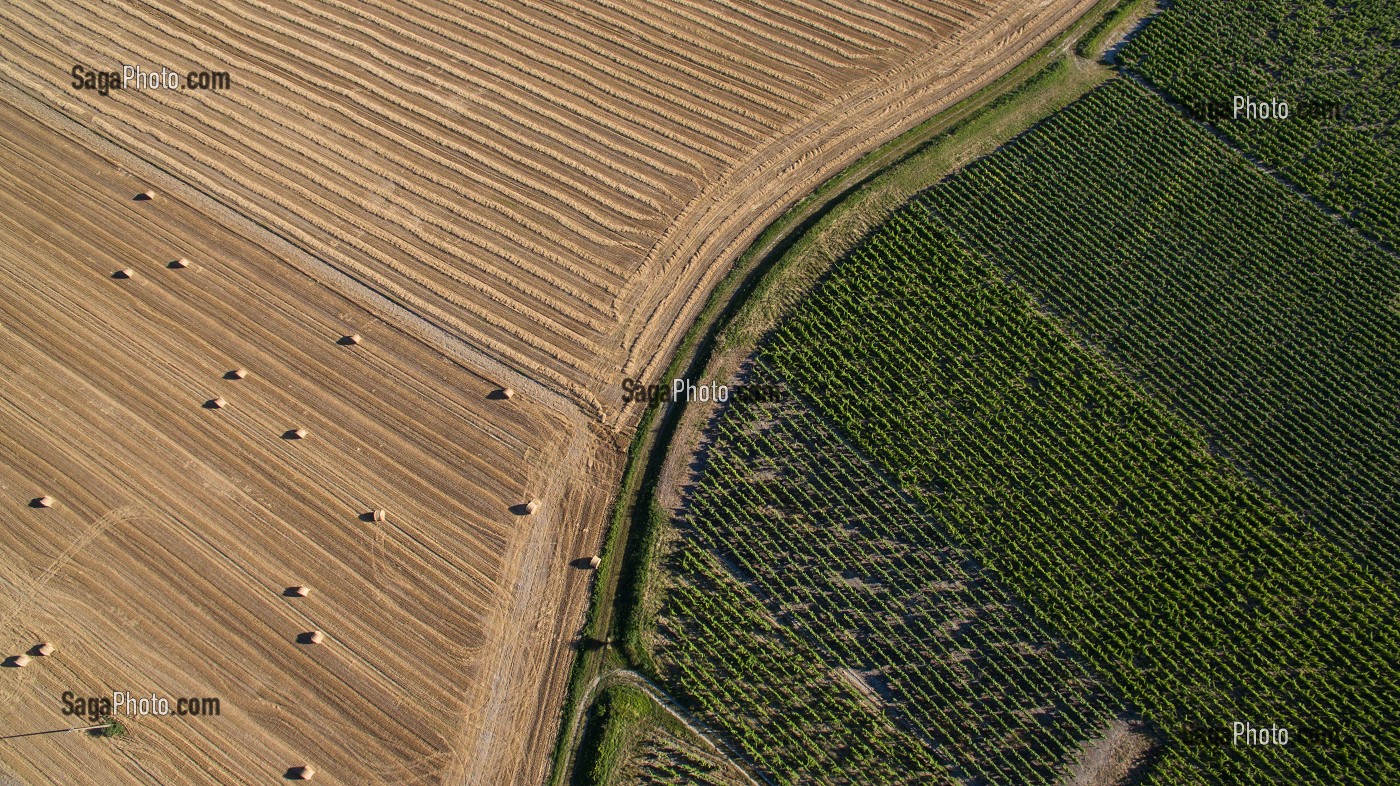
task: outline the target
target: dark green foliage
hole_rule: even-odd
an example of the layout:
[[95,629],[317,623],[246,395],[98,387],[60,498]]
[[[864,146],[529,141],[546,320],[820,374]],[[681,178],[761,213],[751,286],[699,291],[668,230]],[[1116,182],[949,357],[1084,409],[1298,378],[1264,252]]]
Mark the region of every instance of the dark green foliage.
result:
[[1338,105],[1345,113],[1337,119],[1296,111],[1288,120],[1247,122],[1224,118],[1214,124],[1231,139],[1358,224],[1394,244],[1400,240],[1400,141],[1396,127],[1400,108],[1400,0],[1175,0],[1123,53],[1123,62],[1186,104],[1222,103],[1229,107],[1235,94],[1286,100],[1297,110],[1306,102]]
[[113,716],[106,715],[99,719],[98,724],[105,724],[104,728],[94,730],[94,735],[104,738],[122,738],[126,736],[127,732],[126,726],[119,720]]
[[[700,553],[706,557],[676,565],[687,575],[716,556],[732,578],[721,586],[745,585],[742,601],[757,608],[745,626],[752,632],[782,631],[768,640],[784,660],[812,662],[835,687],[863,691],[867,703],[913,734],[904,744],[926,747],[929,755],[964,782],[1048,784],[1085,741],[1101,733],[1115,711],[1083,668],[1066,656],[1060,643],[1036,625],[950,539],[937,520],[924,514],[798,399],[735,403],[723,414],[706,454],[706,468],[681,526],[681,554]],[[728,715],[758,719],[763,712],[757,675],[715,664],[743,693],[724,709]],[[713,624],[714,613],[703,607],[681,607],[679,594],[666,612],[671,624]],[[698,656],[674,645],[660,649],[660,660],[693,667]],[[780,695],[784,710],[799,718],[803,701],[796,693]],[[801,772],[787,755],[770,765],[774,772]],[[778,385],[760,365],[748,384]],[[816,782],[844,782],[834,778],[808,773]],[[798,727],[811,734],[816,717]],[[839,669],[845,686],[830,676]]]
[[[1399,602],[1390,589],[1210,453],[1201,435],[1113,373],[1098,357],[1081,349],[985,262],[971,253],[919,205],[902,210],[835,270],[776,334],[761,358],[923,502],[954,539],[1087,660],[1095,672],[1163,729],[1169,738],[1153,783],[1375,783],[1400,781],[1400,755],[1393,723],[1400,672]],[[1123,134],[1147,149],[1151,129],[1136,129],[1112,103],[1134,97],[1115,86],[1090,97],[1032,135],[1031,142],[1074,152],[1095,145],[1094,134]],[[1263,749],[1187,742],[1193,729],[1226,730],[1234,720],[1293,728],[1293,744]],[[1204,186],[1177,169],[1162,191]],[[1249,203],[1224,203],[1220,212],[1248,216]],[[1007,183],[1008,200],[1024,193],[1024,183]],[[1337,733],[1339,740],[1325,745],[1316,732]],[[1086,128],[1074,122],[1085,115],[1100,123]]]
[[624,685],[614,685],[602,691],[589,709],[587,725],[580,743],[573,781],[576,786],[609,786],[613,774],[622,763],[625,746],[636,736],[638,726],[650,713],[654,705],[649,697],[639,689]]
[[1334,543],[1393,577],[1400,562],[1400,316],[1389,304],[1400,291],[1400,262],[1337,224],[1212,140],[1148,93],[1121,79],[1048,121],[1038,132],[1028,135],[927,192],[921,201],[1087,343],[1204,431],[1212,448],[1299,513]]

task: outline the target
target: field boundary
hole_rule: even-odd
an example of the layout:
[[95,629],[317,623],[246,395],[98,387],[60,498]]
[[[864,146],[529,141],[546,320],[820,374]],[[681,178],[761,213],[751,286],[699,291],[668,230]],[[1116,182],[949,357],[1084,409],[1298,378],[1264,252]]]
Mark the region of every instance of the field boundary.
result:
[[594,676],[586,688],[573,716],[574,732],[573,747],[580,745],[586,733],[583,716],[597,695],[616,685],[627,685],[638,689],[698,741],[710,749],[715,757],[723,760],[751,786],[772,782],[750,771],[746,758],[722,737],[647,676],[631,669],[618,667]]
[[[846,209],[849,198],[948,137],[970,127],[989,112],[1017,104],[1037,92],[1021,90],[1046,70],[1073,57],[1073,47],[1108,14],[1137,0],[1101,0],[1074,23],[1017,66],[979,90],[858,159],[770,223],[709,294],[705,305],[687,331],[661,379],[696,378],[711,364],[727,330],[732,327],[748,305],[784,278],[794,263],[788,252],[819,224]],[[642,414],[627,450],[626,466],[604,544],[578,656],[571,671],[567,699],[563,707],[548,786],[563,786],[571,776],[578,737],[578,726],[599,678],[608,670],[632,665],[643,677],[656,671],[639,639],[637,611],[644,603],[662,517],[655,500],[655,490],[686,408],[683,403],[650,407]]]

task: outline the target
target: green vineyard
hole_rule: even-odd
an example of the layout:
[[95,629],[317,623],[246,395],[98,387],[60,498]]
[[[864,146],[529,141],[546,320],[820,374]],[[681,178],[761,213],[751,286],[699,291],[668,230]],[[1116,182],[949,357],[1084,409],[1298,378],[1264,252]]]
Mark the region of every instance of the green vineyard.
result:
[[[1245,162],[1144,90],[1118,79],[900,211],[837,264],[756,353],[749,382],[787,386],[784,402],[731,404],[716,421],[667,565],[670,578],[654,648],[663,678],[751,757],[756,769],[777,783],[1050,783],[1113,718],[1141,718],[1151,749],[1145,783],[1400,783],[1400,740],[1393,722],[1400,685],[1400,600],[1388,575],[1367,568],[1387,558],[1363,539],[1390,535],[1393,502],[1394,388],[1378,388],[1393,371],[1392,260]],[[1234,724],[1290,730],[1287,745],[1236,744]]]
[[656,736],[649,736],[640,741],[629,767],[621,772],[616,783],[637,786],[729,786],[731,780],[724,778],[720,766]]
[[1038,132],[1022,138],[927,192],[921,202],[1089,345],[1204,432],[1212,450],[1272,492],[1340,547],[1393,577],[1400,564],[1400,314],[1391,305],[1400,290],[1400,262],[1259,173],[1132,82],[1117,79],[1080,105],[1055,116]]
[[679,699],[727,736],[771,783],[892,784],[949,783],[930,756],[837,676],[799,633],[773,619],[751,592],[720,564],[718,557],[685,542],[671,557],[672,582],[658,624],[658,658],[663,676]]
[[[1392,244],[1400,243],[1400,100],[1400,1],[1378,0],[1344,3],[1333,0],[1254,0],[1250,3],[1215,0],[1176,0],[1123,51],[1123,62],[1211,121],[1223,134],[1333,208]],[[1286,120],[1252,120],[1234,117],[1234,96],[1290,102],[1292,112]]]
[[[1098,735],[1116,711],[1098,686],[1058,640],[1032,622],[933,518],[925,515],[798,400],[736,403],[726,412],[706,456],[707,466],[685,521],[673,571],[682,576],[725,575],[699,597],[685,583],[672,593],[663,617],[662,671],[707,705],[702,693],[725,685],[729,698],[714,723],[771,734],[796,732],[815,739],[822,728],[850,722],[816,714],[822,705],[788,689],[765,697],[773,668],[799,662],[831,693],[847,697],[843,712],[885,719],[904,731],[898,744],[925,749],[951,782],[1049,783],[1085,741]],[[715,632],[745,625],[735,612],[714,608],[720,598],[761,615],[766,648],[735,646],[744,639],[729,634],[715,647]],[[762,756],[756,740],[749,751],[778,782],[799,776],[803,783],[828,769],[804,767],[790,755]],[[855,775],[826,775],[828,783],[922,783],[906,769],[871,781],[869,764]],[[695,685],[695,671],[714,676],[716,686]],[[776,384],[760,366],[750,384]],[[782,708],[784,728],[773,727],[774,700]],[[845,738],[830,735],[823,746]]]
[[[1041,620],[1062,634],[1102,680],[1117,690],[1169,736],[1156,772],[1161,782],[1286,783],[1377,783],[1400,777],[1392,720],[1400,641],[1396,618],[1400,603],[1391,591],[1211,453],[1200,434],[1121,380],[1095,356],[1082,350],[1000,276],[914,207],[903,211],[835,270],[774,338],[761,357],[908,490]],[[1286,725],[1297,733],[1292,746],[1262,749],[1200,742],[1201,733],[1225,729],[1234,721]],[[1096,113],[1112,92],[1096,94],[1070,111]]]
[[[1373,784],[1400,783],[1400,259],[1400,2],[1327,0],[1174,0],[1115,56],[1119,75],[921,194],[840,257],[747,359],[738,384],[783,390],[780,399],[732,401],[709,421],[682,510],[665,530],[657,616],[646,642],[657,680],[729,742],[760,782],[783,784]],[[1087,772],[1108,754],[1119,770]],[[1136,13],[1128,4],[1096,31]]]

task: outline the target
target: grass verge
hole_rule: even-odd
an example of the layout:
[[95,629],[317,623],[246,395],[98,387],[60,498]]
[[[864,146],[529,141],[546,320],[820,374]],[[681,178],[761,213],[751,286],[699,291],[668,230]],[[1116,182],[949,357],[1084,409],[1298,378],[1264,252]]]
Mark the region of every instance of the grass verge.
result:
[[1123,0],[1117,6],[1102,16],[1099,20],[1078,42],[1075,49],[1078,56],[1089,59],[1104,57],[1105,53],[1120,36],[1124,35],[1129,27],[1146,15],[1157,5],[1157,0]]
[[618,684],[609,687],[602,691],[589,710],[587,724],[582,736],[571,786],[606,786],[612,779],[612,775],[625,758],[625,754],[639,727],[657,709],[651,699],[635,687]]
[[[826,266],[907,199],[964,164],[1000,146],[1110,77],[1112,70],[1069,53],[1074,45],[1120,5],[1116,0],[1103,0],[1037,53],[969,97],[864,156],[825,183],[770,224],[715,288],[678,348],[662,379],[700,376],[717,352],[761,335],[816,279]],[[621,647],[581,648],[572,670],[549,785],[562,786],[573,767],[579,705],[587,697],[596,678],[608,667],[629,664],[650,675],[657,671],[644,641],[649,621],[644,612],[662,526],[667,519],[654,500],[655,485],[684,410],[683,403],[646,409],[630,443],[623,479],[602,552],[603,562],[596,576],[584,636]]]

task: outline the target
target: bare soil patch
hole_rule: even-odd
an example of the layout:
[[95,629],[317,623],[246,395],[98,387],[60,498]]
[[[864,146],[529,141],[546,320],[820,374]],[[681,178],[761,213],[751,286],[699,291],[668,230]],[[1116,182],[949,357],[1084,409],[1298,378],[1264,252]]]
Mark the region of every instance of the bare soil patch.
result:
[[1069,771],[1065,786],[1125,786],[1134,782],[1138,770],[1157,744],[1140,722],[1119,719],[1112,722],[1101,737],[1086,744],[1078,761]]

